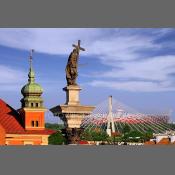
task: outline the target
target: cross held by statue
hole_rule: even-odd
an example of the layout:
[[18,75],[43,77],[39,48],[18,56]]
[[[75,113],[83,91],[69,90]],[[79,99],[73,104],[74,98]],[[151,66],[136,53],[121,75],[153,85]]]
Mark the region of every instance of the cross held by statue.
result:
[[83,51],[85,51],[85,49],[80,46],[81,40],[78,40],[78,45],[73,44],[72,46],[75,47],[75,48],[77,51],[79,55],[80,50]]

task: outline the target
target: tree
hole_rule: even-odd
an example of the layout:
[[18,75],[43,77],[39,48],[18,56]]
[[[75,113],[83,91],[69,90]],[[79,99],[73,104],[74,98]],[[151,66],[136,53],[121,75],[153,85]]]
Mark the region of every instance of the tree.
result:
[[84,131],[82,135],[81,136],[82,141],[83,140],[94,141],[106,141],[108,137],[109,137],[105,131],[99,130],[87,130],[89,131]]
[[81,135],[81,137],[80,135],[81,140],[85,140],[92,141],[93,140],[92,137],[91,131],[84,131]]
[[125,134],[130,132],[130,128],[126,123],[123,128],[123,133]]
[[132,138],[138,137],[142,137],[144,135],[140,132],[135,130],[134,131],[130,131],[128,134],[128,137],[134,137]]
[[60,131],[59,131],[55,133],[48,137],[50,138],[48,138],[49,144],[54,145],[61,145],[66,143],[66,139],[65,139]]
[[93,141],[106,141],[108,137],[107,133],[103,131],[99,132],[92,132],[92,137]]
[[143,139],[145,140],[143,141],[149,141],[152,137],[153,139],[153,132],[147,131],[145,134]]
[[62,124],[57,124],[53,123],[55,124],[47,123],[45,125],[46,128],[54,130],[58,130],[56,131],[63,129],[64,127],[64,125]]

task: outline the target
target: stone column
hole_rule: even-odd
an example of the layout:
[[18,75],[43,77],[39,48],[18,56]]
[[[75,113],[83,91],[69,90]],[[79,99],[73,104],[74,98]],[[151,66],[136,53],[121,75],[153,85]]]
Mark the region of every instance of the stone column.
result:
[[62,131],[65,135],[67,138],[69,144],[77,144],[80,140],[80,136],[83,130],[83,128],[81,128],[81,124],[84,117],[87,115],[91,114],[92,112],[95,107],[93,106],[89,106],[81,105],[80,102],[79,94],[81,89],[78,85],[71,85],[64,88],[63,89],[66,93],[66,103],[63,105],[59,105],[49,110],[51,110],[55,116],[59,116],[64,122],[66,128]]
[[62,89],[66,92],[66,104],[69,105],[80,105],[80,100],[79,95],[81,88],[77,85],[72,85],[68,86]]

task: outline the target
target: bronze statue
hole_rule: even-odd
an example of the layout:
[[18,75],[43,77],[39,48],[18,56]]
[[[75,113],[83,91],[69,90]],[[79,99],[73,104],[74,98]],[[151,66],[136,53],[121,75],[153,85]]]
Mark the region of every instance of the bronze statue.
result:
[[71,46],[75,47],[69,56],[67,64],[65,71],[66,71],[66,77],[68,87],[70,85],[77,85],[76,82],[76,81],[78,74],[78,64],[79,54],[80,50],[85,51],[85,49],[80,47],[80,40],[78,40],[78,45],[74,45],[74,44]]

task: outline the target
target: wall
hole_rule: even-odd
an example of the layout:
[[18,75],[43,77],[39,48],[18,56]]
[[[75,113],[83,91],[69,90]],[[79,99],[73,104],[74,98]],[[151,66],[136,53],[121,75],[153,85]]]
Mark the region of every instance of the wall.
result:
[[2,126],[1,124],[0,127],[0,145],[5,145],[5,131],[3,127]]
[[11,134],[7,134],[6,137],[6,144],[9,145],[48,145],[48,135],[27,135]]

